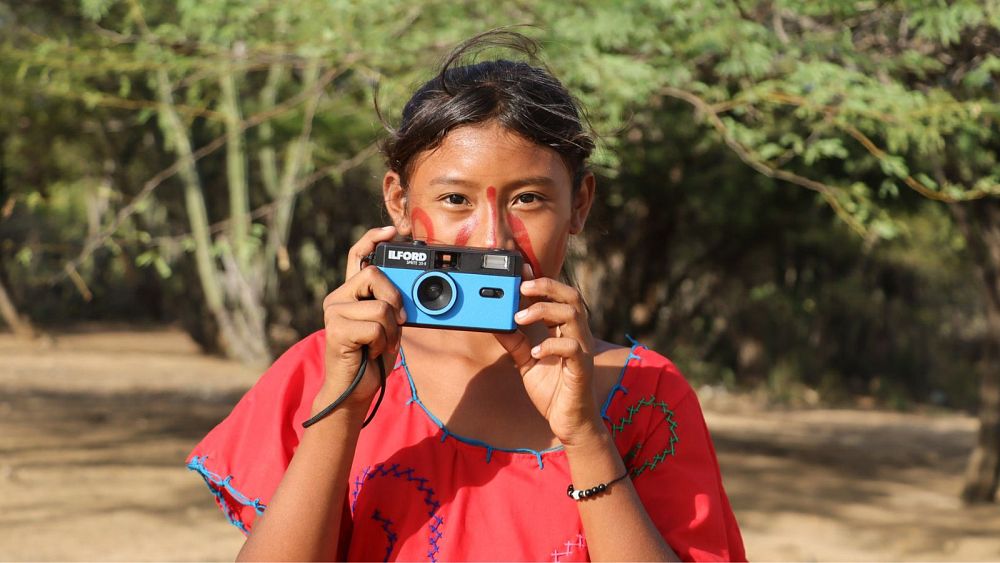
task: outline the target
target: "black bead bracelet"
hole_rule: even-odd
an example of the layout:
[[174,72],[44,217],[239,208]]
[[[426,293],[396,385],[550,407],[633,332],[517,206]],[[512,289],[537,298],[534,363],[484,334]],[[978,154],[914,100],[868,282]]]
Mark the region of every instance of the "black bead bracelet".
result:
[[578,490],[570,483],[567,489],[567,496],[575,500],[580,501],[600,494],[606,491],[609,486],[628,477],[628,470],[626,473],[606,483],[602,483],[588,489]]

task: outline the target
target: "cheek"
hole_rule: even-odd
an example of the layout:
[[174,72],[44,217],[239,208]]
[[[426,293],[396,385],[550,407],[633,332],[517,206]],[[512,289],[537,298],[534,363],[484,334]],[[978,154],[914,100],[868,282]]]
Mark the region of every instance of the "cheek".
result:
[[474,215],[462,223],[456,236],[455,243],[456,246],[466,246],[473,233],[474,233],[479,223],[478,216]]
[[[418,226],[423,230],[423,239],[431,243],[435,242],[434,229],[432,221],[426,212],[419,208],[414,208],[411,213],[412,220],[415,227]],[[415,239],[420,239],[421,237],[416,228],[414,228],[413,237]]]
[[513,238],[529,263],[535,276],[542,277],[545,273],[535,252],[527,230],[523,222],[515,215],[511,214],[508,220],[510,224]]

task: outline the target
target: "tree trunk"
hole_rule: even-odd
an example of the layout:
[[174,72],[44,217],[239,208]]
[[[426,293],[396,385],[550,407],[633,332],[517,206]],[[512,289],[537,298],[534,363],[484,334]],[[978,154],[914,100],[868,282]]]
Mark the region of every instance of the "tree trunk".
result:
[[997,365],[997,354],[1000,350],[1000,201],[985,199],[950,206],[972,254],[986,294],[986,308],[990,343],[986,369],[982,376],[980,387],[980,427],[977,442],[968,463],[962,495],[963,500],[968,503],[994,502],[1000,482],[1000,372]]
[[13,331],[15,335],[21,338],[30,339],[37,334],[29,321],[19,315],[3,284],[2,280],[0,280],[0,317]]
[[[213,247],[204,195],[193,157],[190,137],[173,104],[172,89],[166,70],[160,69],[157,75],[157,92],[161,108],[161,126],[183,165],[178,173],[184,185],[186,209],[195,246],[195,258],[199,280],[204,293],[206,304],[218,327],[221,346],[227,356],[251,365],[266,365],[271,360],[265,333],[262,327],[263,308],[259,302],[248,305],[239,285],[230,280],[244,281],[244,277],[235,275],[230,271],[225,281],[220,273],[213,255]],[[230,310],[225,282],[230,281],[230,287],[235,287],[235,310]]]
[[241,123],[243,119],[237,94],[236,72],[230,64],[219,79],[221,95],[220,110],[224,117],[226,134],[226,167],[230,206],[229,213],[230,234],[237,263],[244,272],[249,271],[252,251],[251,242],[251,226],[249,191],[246,175],[246,164],[247,160]]
[[[264,266],[267,272],[266,291],[270,298],[275,299],[278,292],[278,270],[284,272],[290,268],[287,245],[296,198],[296,184],[307,170],[312,159],[311,142],[312,123],[322,94],[322,90],[306,100],[302,129],[298,137],[290,142],[287,148],[280,179],[276,184],[274,199],[274,208],[269,225],[267,242],[265,246]],[[320,61],[312,58],[304,68],[302,91],[308,91],[314,87],[319,77]]]

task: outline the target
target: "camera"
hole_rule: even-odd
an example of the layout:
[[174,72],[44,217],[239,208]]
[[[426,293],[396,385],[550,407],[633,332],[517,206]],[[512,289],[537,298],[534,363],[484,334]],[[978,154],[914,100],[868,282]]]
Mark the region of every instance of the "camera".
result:
[[516,328],[512,315],[518,310],[523,257],[518,253],[503,250],[437,245],[428,245],[422,241],[396,243],[379,243],[371,258],[371,264],[379,267],[400,292],[407,318],[405,325],[412,326],[495,332],[513,332]]

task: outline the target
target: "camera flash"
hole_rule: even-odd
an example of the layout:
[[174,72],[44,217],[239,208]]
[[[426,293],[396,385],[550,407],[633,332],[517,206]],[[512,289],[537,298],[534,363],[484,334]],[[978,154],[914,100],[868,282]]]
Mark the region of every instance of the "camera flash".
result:
[[484,255],[483,260],[483,268],[499,270],[508,270],[509,257],[504,255]]

